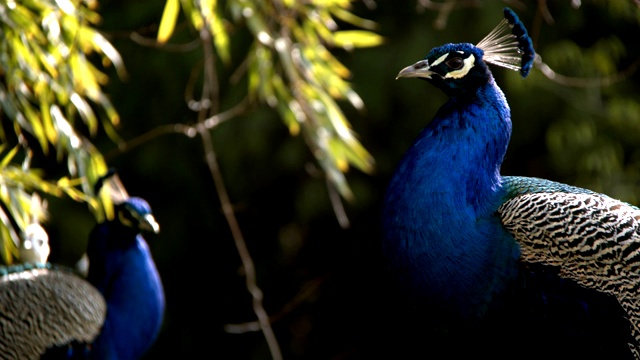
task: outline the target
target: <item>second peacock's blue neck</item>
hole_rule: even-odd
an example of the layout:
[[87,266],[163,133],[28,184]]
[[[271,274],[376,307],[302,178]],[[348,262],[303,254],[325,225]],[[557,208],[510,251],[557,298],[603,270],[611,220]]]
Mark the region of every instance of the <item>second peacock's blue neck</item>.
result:
[[498,218],[493,215],[502,197],[500,167],[507,148],[511,132],[510,110],[502,92],[489,74],[489,80],[474,92],[450,98],[448,102],[440,108],[435,117],[421,133],[401,161],[387,189],[383,218],[384,236],[383,247],[393,271],[412,294],[425,299],[440,307],[472,317],[485,311],[485,305],[516,275],[517,267],[518,247],[511,237],[504,232]]
[[92,233],[88,250],[90,265],[88,279],[104,296],[107,303],[107,317],[100,334],[92,345],[92,353],[99,357],[125,359],[139,359],[149,348],[156,338],[162,325],[165,306],[164,292],[160,277],[147,244],[143,237],[135,230],[121,225],[116,222],[107,222],[97,226]]

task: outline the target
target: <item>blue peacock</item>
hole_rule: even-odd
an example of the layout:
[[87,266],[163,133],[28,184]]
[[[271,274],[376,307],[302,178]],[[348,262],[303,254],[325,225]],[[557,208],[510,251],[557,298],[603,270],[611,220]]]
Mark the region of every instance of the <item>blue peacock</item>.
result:
[[[87,247],[88,271],[86,278],[74,270],[46,262],[49,251],[47,234],[40,228],[25,237],[24,263],[2,268],[0,281],[0,322],[0,358],[17,359],[140,359],[148,350],[157,338],[163,322],[165,303],[163,286],[151,253],[141,232],[159,232],[159,227],[152,214],[149,204],[143,198],[125,196],[114,204],[115,218],[96,225],[90,234]],[[96,183],[96,194],[110,178],[117,178],[115,172],[111,171]]]
[[[592,356],[598,358],[640,357],[640,208],[589,190],[538,178],[501,175],[500,170],[510,139],[512,127],[510,109],[505,97],[488,68],[490,64],[518,71],[524,78],[530,73],[536,54],[526,29],[512,9],[504,8],[504,20],[476,45],[467,43],[447,44],[432,49],[425,58],[401,70],[397,78],[421,78],[443,91],[449,97],[404,155],[391,178],[385,197],[382,215],[383,248],[390,270],[403,290],[434,314],[444,327],[459,323],[478,324],[515,300],[530,296],[525,305],[511,305],[509,324],[516,323],[534,308],[548,309],[558,302],[572,303],[586,313],[593,312],[599,302],[606,304],[606,316],[613,318],[607,331],[614,333],[624,325],[622,336],[614,335],[625,348],[617,356],[595,338]],[[535,331],[520,334],[508,325],[503,330],[514,338],[531,336]],[[467,343],[469,338],[458,338],[460,346]],[[530,351],[542,344],[528,343]],[[480,336],[483,327],[479,326],[473,336]]]

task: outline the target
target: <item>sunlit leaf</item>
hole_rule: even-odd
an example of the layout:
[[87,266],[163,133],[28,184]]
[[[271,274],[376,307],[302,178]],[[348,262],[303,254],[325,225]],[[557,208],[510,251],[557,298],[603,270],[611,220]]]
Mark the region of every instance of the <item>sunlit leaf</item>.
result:
[[271,81],[274,75],[274,70],[272,54],[268,49],[260,44],[258,44],[254,53],[253,63],[251,65],[250,69],[255,73],[250,78],[250,82],[249,89],[256,89],[261,99],[265,100],[267,104],[273,107],[276,105],[277,100],[274,94],[273,84]]
[[16,154],[19,148],[19,146],[15,146],[4,156],[0,162],[0,169],[2,169],[8,166],[8,165],[12,160]]
[[213,37],[216,48],[223,62],[229,64],[231,60],[230,53],[230,43],[229,36],[225,28],[223,18],[217,9],[214,11],[211,26],[211,33]]
[[256,11],[255,5],[249,1],[242,1],[243,6],[241,13],[245,20],[249,28],[254,35],[258,41],[265,45],[271,45],[273,42],[273,37],[262,13]]
[[370,30],[375,30],[378,28],[378,24],[373,21],[369,20],[359,17],[348,11],[343,7],[337,6],[333,6],[328,9],[335,15],[335,16],[341,20],[359,27]]
[[[92,38],[91,39],[96,49],[100,51],[109,59],[110,63],[114,65],[120,77],[122,78],[126,77],[126,72],[123,61],[120,55],[113,45],[97,31],[91,29]],[[101,83],[105,84],[107,79],[106,76],[102,76]],[[103,65],[106,66],[110,65],[109,63],[103,62]]]
[[191,23],[195,29],[201,29],[204,23],[201,13],[200,13],[192,0],[181,0],[181,6],[187,18]]
[[92,135],[95,135],[97,131],[97,124],[98,126],[97,118],[94,113],[89,104],[77,93],[73,93],[70,98],[71,101],[77,110],[84,121],[89,127],[89,130]]
[[274,74],[272,81],[272,84],[276,92],[278,100],[278,110],[289,130],[290,134],[294,136],[299,134],[300,130],[300,123],[305,120],[305,116],[298,102],[291,96],[282,79],[278,74]]
[[338,31],[334,33],[333,40],[334,44],[341,47],[349,49],[354,48],[371,47],[380,45],[384,43],[384,37],[372,32],[363,30],[346,30],[342,31]]
[[179,0],[166,0],[165,6],[159,26],[157,36],[157,41],[160,43],[164,43],[168,41],[172,34],[174,30],[177,20],[179,13]]

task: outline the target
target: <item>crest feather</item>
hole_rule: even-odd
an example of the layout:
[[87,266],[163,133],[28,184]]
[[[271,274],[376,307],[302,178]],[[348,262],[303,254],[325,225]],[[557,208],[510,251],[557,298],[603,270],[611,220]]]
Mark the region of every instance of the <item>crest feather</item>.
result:
[[483,39],[476,46],[484,51],[483,60],[487,63],[507,68],[512,70],[519,71],[522,77],[526,77],[530,71],[532,67],[535,54],[531,38],[529,37],[526,29],[515,13],[510,8],[504,8],[504,14],[505,18]]

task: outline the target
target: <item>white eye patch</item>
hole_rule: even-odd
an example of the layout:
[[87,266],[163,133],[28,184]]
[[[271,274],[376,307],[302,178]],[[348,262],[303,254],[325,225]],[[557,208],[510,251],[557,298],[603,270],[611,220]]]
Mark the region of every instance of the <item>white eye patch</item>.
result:
[[433,62],[430,66],[432,68],[438,65],[444,61],[448,56],[448,54],[444,54]]
[[[465,76],[474,65],[475,61],[475,57],[471,53],[471,55],[463,60],[463,67],[457,70],[448,73],[443,77],[446,78],[453,78],[455,79],[460,78]],[[436,62],[440,62],[444,61],[443,57],[441,57],[436,60]]]

